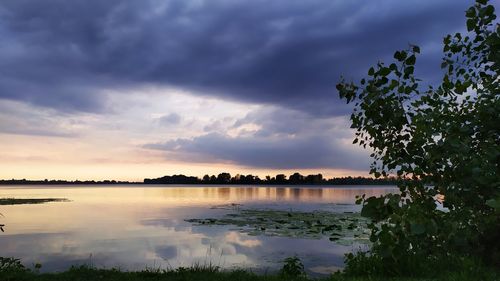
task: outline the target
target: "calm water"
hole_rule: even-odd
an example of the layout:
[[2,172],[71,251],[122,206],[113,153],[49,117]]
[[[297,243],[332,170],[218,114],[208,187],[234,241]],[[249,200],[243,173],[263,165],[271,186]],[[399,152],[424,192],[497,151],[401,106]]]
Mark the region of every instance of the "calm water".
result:
[[183,220],[191,218],[219,217],[230,211],[210,208],[218,205],[234,203],[243,204],[243,208],[262,208],[302,210],[359,211],[359,206],[354,205],[355,194],[377,195],[396,191],[391,187],[310,187],[200,186],[139,186],[14,186],[0,188],[0,197],[17,198],[68,198],[71,202],[56,202],[33,205],[0,206],[0,212],[5,216],[0,218],[0,222],[6,224],[6,233],[0,233],[0,256],[13,256],[22,259],[25,264],[41,263],[44,271],[62,270],[76,264],[90,264],[100,267],[118,267],[131,270],[152,267],[172,268],[211,263],[226,268],[239,267],[275,270],[284,258],[295,255],[301,257],[309,273],[325,273],[343,267],[344,252],[356,250],[357,246],[342,246],[334,244],[327,239],[316,240],[258,236],[251,236],[232,230],[230,226],[194,226]]

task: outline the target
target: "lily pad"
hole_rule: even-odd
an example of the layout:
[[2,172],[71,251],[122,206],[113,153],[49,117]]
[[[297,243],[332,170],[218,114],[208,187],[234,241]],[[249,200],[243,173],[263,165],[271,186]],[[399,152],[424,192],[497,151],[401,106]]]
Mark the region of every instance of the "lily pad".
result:
[[185,220],[195,225],[230,225],[235,226],[238,231],[252,235],[260,235],[312,239],[329,238],[332,242],[344,245],[351,245],[357,243],[369,243],[369,231],[367,227],[368,220],[355,213],[337,213],[325,211],[301,212],[264,209],[233,209],[235,212],[227,214],[220,218],[189,219]]

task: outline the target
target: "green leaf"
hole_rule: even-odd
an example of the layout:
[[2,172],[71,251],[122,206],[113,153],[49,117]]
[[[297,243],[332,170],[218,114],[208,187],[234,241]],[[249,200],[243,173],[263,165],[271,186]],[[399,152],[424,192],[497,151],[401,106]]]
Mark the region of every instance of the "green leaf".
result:
[[419,235],[425,233],[425,229],[426,230],[424,225],[417,223],[411,223],[410,226],[410,230],[413,235]]
[[406,79],[409,75],[413,74],[414,70],[414,67],[412,66],[408,66],[410,67],[405,68],[404,72]]
[[394,56],[393,56],[396,60],[400,61],[401,59],[401,55],[400,51],[396,51],[394,54]]
[[476,9],[474,7],[470,7],[466,12],[466,17],[471,18],[476,16]]
[[416,59],[415,55],[412,55],[406,59],[405,63],[408,65],[414,65],[416,61]]
[[404,51],[396,51],[394,54],[394,58],[399,61],[404,61],[406,59],[407,53]]
[[500,210],[500,198],[495,198],[497,199],[490,199],[486,201],[486,205],[487,205],[493,208],[498,211]]
[[389,68],[385,67],[384,67],[379,70],[379,74],[382,76],[386,76],[391,73],[391,70]]
[[476,28],[476,23],[474,19],[469,19],[469,21],[468,19],[466,23],[467,27],[467,31],[469,31],[469,32],[473,30],[474,30],[475,26]]
[[486,16],[492,16],[494,13],[494,7],[492,5],[488,5],[486,8],[485,6],[484,13]]

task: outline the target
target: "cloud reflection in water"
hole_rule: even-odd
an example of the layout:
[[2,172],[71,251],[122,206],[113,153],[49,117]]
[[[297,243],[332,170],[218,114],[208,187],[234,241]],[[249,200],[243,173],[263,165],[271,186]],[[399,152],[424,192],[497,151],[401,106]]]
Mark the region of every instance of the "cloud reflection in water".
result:
[[342,267],[343,253],[353,250],[352,246],[335,245],[326,239],[314,240],[277,237],[252,236],[232,230],[230,226],[193,226],[184,219],[222,216],[231,210],[209,208],[213,206],[234,203],[242,204],[246,208],[270,208],[304,210],[325,209],[341,211],[353,210],[359,206],[352,205],[355,195],[364,193],[375,195],[393,191],[391,187],[363,188],[257,187],[183,187],[175,186],[163,187],[123,186],[119,187],[87,187],[83,188],[61,187],[26,187],[1,189],[2,197],[26,198],[49,197],[65,197],[72,201],[37,205],[3,206],[2,211],[5,215],[6,233],[0,235],[3,256],[13,256],[22,259],[25,264],[41,263],[43,271],[63,270],[71,265],[90,264],[100,267],[116,267],[133,270],[149,267],[176,267],[210,263],[226,268],[241,267],[266,270],[278,268],[284,258],[297,254],[307,267],[315,271],[333,267]]

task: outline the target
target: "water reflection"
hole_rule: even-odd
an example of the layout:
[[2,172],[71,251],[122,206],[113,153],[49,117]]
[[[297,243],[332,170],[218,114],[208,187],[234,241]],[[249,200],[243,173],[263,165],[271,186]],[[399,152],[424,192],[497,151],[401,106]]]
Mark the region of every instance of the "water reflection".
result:
[[62,270],[73,264],[89,263],[101,267],[119,267],[123,269],[142,269],[147,266],[164,267],[189,266],[195,264],[211,263],[225,267],[276,268],[284,258],[296,254],[303,259],[306,266],[312,272],[341,267],[344,253],[354,248],[336,245],[327,240],[313,240],[273,237],[251,236],[231,230],[230,226],[209,227],[205,226],[193,226],[183,220],[191,218],[222,216],[229,211],[209,208],[212,206],[231,203],[242,204],[246,207],[282,208],[303,210],[324,209],[336,211],[356,210],[357,206],[353,205],[355,194],[377,195],[396,191],[390,187],[362,188],[258,187],[252,186],[246,187],[182,186],[160,187],[149,186],[85,187],[60,186],[48,187],[19,186],[0,189],[0,197],[29,198],[68,198],[71,202],[50,203],[39,205],[2,206],[2,212],[5,216],[1,222],[7,224],[6,233],[0,234],[0,256],[11,256],[22,258],[25,264],[42,263],[45,271]]
[[354,196],[365,193],[370,196],[375,195],[379,195],[381,191],[393,191],[393,187],[361,188],[357,187],[329,188],[301,187],[245,187],[240,186],[236,187],[192,187],[188,188],[182,187],[173,187],[162,189],[145,189],[147,195],[160,195],[165,199],[169,198],[177,201],[182,200],[188,200],[193,203],[200,200],[200,202],[223,201],[272,201],[276,200],[281,201],[310,202],[353,203]]

